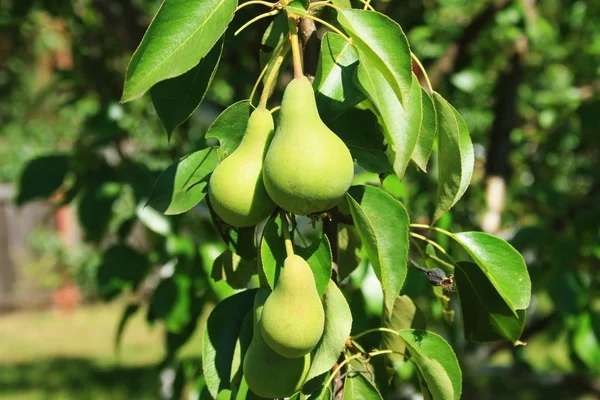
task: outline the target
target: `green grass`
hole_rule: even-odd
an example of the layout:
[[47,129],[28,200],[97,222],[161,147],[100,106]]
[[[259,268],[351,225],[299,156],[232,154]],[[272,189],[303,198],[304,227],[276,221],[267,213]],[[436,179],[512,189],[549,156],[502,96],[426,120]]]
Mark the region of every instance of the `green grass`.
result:
[[[109,399],[113,400],[138,399],[157,399],[157,373],[156,366],[164,356],[162,340],[163,334],[160,324],[150,329],[145,321],[143,312],[139,312],[130,321],[123,336],[120,353],[116,353],[114,347],[115,330],[123,309],[121,304],[84,306],[72,315],[61,315],[51,311],[15,313],[0,317],[0,399],[9,400]],[[186,357],[199,357],[201,347],[200,328],[182,351]]]

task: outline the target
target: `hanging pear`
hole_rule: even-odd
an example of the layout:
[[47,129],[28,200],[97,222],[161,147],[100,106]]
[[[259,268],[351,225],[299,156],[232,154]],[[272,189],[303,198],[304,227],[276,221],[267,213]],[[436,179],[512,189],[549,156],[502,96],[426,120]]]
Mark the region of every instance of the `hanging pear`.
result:
[[226,223],[235,227],[245,227],[255,225],[266,218],[275,210],[276,206],[269,196],[265,189],[262,176],[263,162],[265,154],[273,135],[274,125],[271,113],[266,108],[257,108],[250,116],[244,136],[237,149],[216,167],[210,178],[208,193],[210,202],[216,214]]
[[257,293],[254,300],[254,319],[252,340],[245,354],[243,362],[243,375],[251,391],[258,396],[271,399],[289,397],[301,389],[310,367],[310,353],[303,357],[291,359],[282,356],[270,348],[265,342],[261,333],[260,322],[264,308],[265,301],[269,295],[269,289],[260,289]]
[[320,340],[324,330],[324,309],[316,287],[314,276],[307,262],[298,255],[290,255],[285,260],[275,287],[265,304],[261,320],[261,329],[264,340],[275,351],[285,357],[294,358],[301,357],[311,352]]
[[311,83],[304,76],[295,78],[291,81],[285,90],[281,105],[279,124],[265,159],[263,171],[264,184],[269,195],[277,205],[289,212],[300,215],[306,215],[327,210],[335,206],[348,190],[353,178],[353,160],[348,149],[342,140],[324,124],[319,116]]

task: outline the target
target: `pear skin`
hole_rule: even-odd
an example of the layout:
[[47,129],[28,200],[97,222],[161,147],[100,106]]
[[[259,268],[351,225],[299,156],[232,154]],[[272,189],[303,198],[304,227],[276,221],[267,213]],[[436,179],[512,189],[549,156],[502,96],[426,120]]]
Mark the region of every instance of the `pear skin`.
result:
[[311,352],[319,342],[324,330],[324,309],[316,287],[314,276],[307,262],[299,256],[291,255],[286,258],[282,269],[274,289],[265,303],[260,323],[262,334],[265,341],[273,350],[285,357],[292,358],[302,357]]
[[245,354],[243,362],[243,374],[250,390],[258,396],[271,399],[289,397],[301,389],[310,368],[310,355],[292,359],[284,357],[271,349],[264,340],[261,333],[260,324],[265,302],[270,293],[268,289],[260,289],[254,299],[254,324],[252,340]]
[[335,206],[351,185],[354,169],[352,157],[344,142],[322,122],[317,109],[313,88],[306,77],[294,78],[286,88],[281,105],[279,124],[264,161],[263,174],[264,184],[269,195],[278,206],[287,211],[299,215],[306,215],[327,210]]
[[236,227],[245,227],[255,225],[266,218],[275,210],[276,206],[267,193],[262,179],[263,160],[273,135],[274,125],[271,113],[263,108],[257,108],[250,116],[244,136],[238,148],[215,168],[210,178],[208,192],[210,202],[216,214],[229,225]]

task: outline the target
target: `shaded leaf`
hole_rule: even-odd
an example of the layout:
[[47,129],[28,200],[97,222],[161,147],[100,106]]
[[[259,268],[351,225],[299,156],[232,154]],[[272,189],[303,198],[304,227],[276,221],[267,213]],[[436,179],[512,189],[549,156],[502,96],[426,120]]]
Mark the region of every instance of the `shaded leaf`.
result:
[[402,330],[398,333],[405,341],[407,347],[410,352],[410,359],[422,375],[433,400],[456,400],[460,399],[462,388],[462,374],[455,353],[447,342],[440,336],[434,333],[426,331],[409,329],[411,330]]
[[295,250],[297,254],[307,261],[313,273],[318,293],[322,296],[324,294],[331,278],[332,264],[332,257],[330,245],[327,236],[323,235],[319,240],[315,240],[308,248],[297,246]]
[[479,232],[462,232],[452,236],[470,255],[506,303],[513,311],[525,309],[529,306],[531,291],[531,283],[526,264],[522,256],[507,242],[490,234]]
[[525,310],[518,310],[516,316],[497,291],[480,268],[476,264],[469,262],[460,262],[455,270],[455,278],[460,300],[465,339],[473,341],[483,342],[507,339],[515,343],[521,335],[525,321]]
[[408,41],[400,26],[390,18],[381,13],[367,10],[345,9],[338,13],[338,21],[350,36],[359,52],[360,63],[369,68],[374,68],[383,76],[402,105],[406,106],[412,84],[412,60]]
[[233,16],[237,4],[237,0],[202,0],[198,1],[178,0],[168,0],[162,4],[147,30],[141,42],[132,57],[127,68],[124,91],[121,101],[127,102],[140,97],[158,82],[181,75],[196,66],[201,59],[205,57],[225,31]]
[[331,280],[322,299],[325,313],[325,326],[323,335],[312,354],[313,354],[311,367],[306,379],[307,381],[328,371],[336,362],[344,348],[352,326],[352,315],[346,299],[340,290]]
[[353,186],[346,196],[355,225],[373,267],[375,273],[381,283],[384,295],[384,303],[389,314],[393,309],[393,304],[400,291],[406,277],[407,269],[409,242],[408,236],[409,222],[408,213],[402,204],[381,189],[369,186]]
[[250,110],[249,100],[242,100],[230,106],[221,113],[209,128],[206,134],[206,138],[214,138],[218,139],[219,143],[218,153],[221,160],[225,158],[233,152],[239,145],[244,135],[248,122]]
[[217,164],[217,155],[214,148],[207,148],[190,154],[186,156],[166,169],[158,178],[153,187],[147,204],[153,207],[158,211],[168,215],[180,214],[189,210],[195,206],[206,196],[209,177]]
[[422,100],[422,90],[414,73],[412,89],[405,96],[405,107],[399,102],[388,83],[380,72],[370,64],[361,62],[358,69],[358,80],[364,92],[380,113],[392,160],[394,172],[402,178],[409,163],[419,137],[423,117]]
[[126,326],[131,317],[135,315],[140,308],[140,303],[130,303],[125,308],[119,322],[116,333],[115,338],[115,349],[119,351],[122,337]]
[[148,312],[148,319],[151,323],[156,320],[163,320],[167,332],[178,333],[183,331],[190,322],[192,317],[191,302],[191,282],[189,277],[181,274],[176,274],[169,278],[162,280],[156,288],[152,296]]
[[380,130],[376,116],[369,110],[363,110],[355,108],[351,108],[340,116],[325,123],[328,127],[342,139],[350,151],[352,156],[360,166],[371,172],[375,173],[392,172],[392,167],[386,154],[386,148],[383,135]]
[[224,390],[231,390],[232,365],[236,346],[246,316],[252,307],[256,290],[247,290],[238,293],[221,301],[212,311],[206,323],[203,338],[202,367],[207,386],[212,396],[216,398],[218,393]]
[[359,265],[359,259],[357,252],[361,247],[361,240],[355,227],[348,225],[340,225],[338,231],[338,254],[337,258],[338,272],[338,280],[341,282],[349,276]]
[[86,187],[78,200],[78,219],[85,232],[85,239],[91,241],[96,242],[100,241],[106,232],[110,221],[113,216],[113,205],[120,195],[122,187],[121,184],[114,182],[106,182],[96,186],[92,185]]
[[153,104],[162,123],[166,130],[169,137],[175,128],[187,120],[194,112],[198,107],[204,98],[213,79],[217,70],[223,47],[223,39],[221,43],[213,48],[196,66],[182,75],[157,83],[150,91]]
[[96,282],[100,297],[106,300],[111,300],[121,293],[125,289],[131,287],[136,287],[146,275],[150,265],[148,259],[143,255],[129,247],[121,244],[116,244],[107,249],[103,254],[101,263],[98,267],[96,275]]
[[468,188],[474,167],[474,154],[473,147],[466,124],[458,112],[444,99],[437,93],[433,93],[438,133],[438,150],[439,154],[438,167],[438,177],[437,204],[433,219],[437,220],[454,206]]
[[225,280],[232,288],[239,289],[245,289],[255,270],[256,260],[246,260],[237,254],[232,252],[231,249],[227,249],[215,259],[211,275],[212,279],[216,281]]
[[278,278],[279,274],[279,270],[283,263],[286,257],[286,251],[283,237],[281,231],[281,221],[279,217],[270,218],[264,229],[260,247],[260,251],[263,271],[270,288],[273,289]]
[[327,32],[322,39],[318,66],[313,85],[316,91],[315,97],[321,118],[326,123],[339,117],[346,111],[362,101],[365,97],[354,82],[354,76],[358,63],[358,54],[355,48],[339,35],[332,32]]
[[69,171],[69,156],[60,154],[55,154],[38,157],[32,160],[27,163],[20,176],[18,194],[15,201],[18,206],[20,206],[27,202],[37,199],[47,199],[62,186],[65,177]]
[[[382,318],[384,327],[397,331],[404,329],[419,329],[424,330],[426,327],[426,319],[424,314],[416,305],[409,296],[404,295],[396,297],[391,313],[387,312],[383,314]],[[389,354],[388,357],[392,362],[404,360],[405,346],[404,340],[397,335],[386,332],[382,332],[382,348],[392,350],[400,354]]]

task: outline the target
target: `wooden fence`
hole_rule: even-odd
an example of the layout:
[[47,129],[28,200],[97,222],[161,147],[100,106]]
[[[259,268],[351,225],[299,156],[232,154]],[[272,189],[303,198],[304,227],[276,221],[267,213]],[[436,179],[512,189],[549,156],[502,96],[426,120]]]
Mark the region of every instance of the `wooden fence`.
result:
[[50,303],[51,291],[42,287],[39,283],[39,279],[31,279],[26,272],[27,265],[37,256],[28,244],[28,238],[31,232],[37,227],[44,226],[56,229],[56,220],[52,212],[49,203],[41,201],[29,203],[19,208],[15,206],[12,200],[14,196],[14,188],[10,185],[0,183],[0,311],[6,311],[21,308],[27,308],[43,306]]

